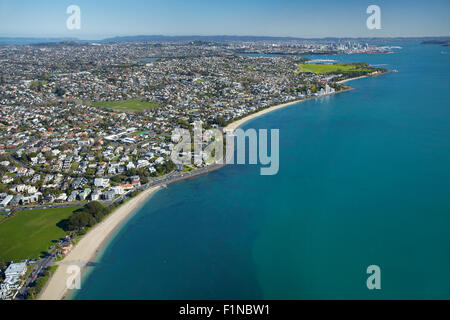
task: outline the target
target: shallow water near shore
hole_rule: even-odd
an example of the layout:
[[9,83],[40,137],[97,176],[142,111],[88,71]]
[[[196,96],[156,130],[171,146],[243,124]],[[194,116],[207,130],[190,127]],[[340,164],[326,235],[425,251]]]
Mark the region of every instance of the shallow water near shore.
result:
[[[450,58],[445,47],[401,42],[402,49],[393,54],[375,55],[347,55],[311,57],[385,65],[400,72],[348,82],[357,90],[305,102],[266,114],[245,124],[243,128],[280,128],[280,170],[276,176],[260,176],[258,165],[230,165],[210,174],[174,184],[156,194],[130,219],[110,242],[98,260],[98,264],[84,280],[74,299],[450,299],[450,103]],[[368,290],[366,286],[368,265],[378,265],[381,269],[381,290]]]

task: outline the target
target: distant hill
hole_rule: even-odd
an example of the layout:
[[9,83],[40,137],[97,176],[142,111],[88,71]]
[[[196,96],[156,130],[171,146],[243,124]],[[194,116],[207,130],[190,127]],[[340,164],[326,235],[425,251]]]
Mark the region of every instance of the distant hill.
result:
[[125,36],[109,38],[103,39],[102,42],[175,42],[198,41],[225,42],[234,41],[266,41],[289,40],[302,40],[302,38],[284,37],[255,36],[236,36],[224,35],[202,36],[198,35],[180,36],[152,35],[137,35],[135,36]]
[[225,35],[219,35],[203,36],[199,35],[179,36],[155,35],[137,35],[133,36],[121,36],[103,39],[101,42],[179,42],[196,41],[219,42],[246,41],[296,41],[309,40],[314,41],[318,40],[325,41],[362,41],[374,43],[375,42],[384,42],[421,41],[442,39],[442,37],[390,37],[384,38],[362,37],[358,38],[346,37],[303,38],[299,37],[283,37],[261,36],[247,36]]
[[0,37],[0,45],[11,44],[19,45],[28,44],[52,43],[58,42],[71,41],[78,41],[78,39],[76,38],[43,38],[23,37]]
[[422,41],[422,44],[438,44],[444,46],[450,46],[450,39],[437,39],[433,40],[428,40]]
[[118,42],[147,42],[151,43],[162,42],[188,42],[192,41],[213,42],[226,42],[249,41],[253,42],[260,41],[300,41],[304,40],[313,41],[328,41],[332,42],[341,41],[358,41],[374,43],[413,41],[421,41],[424,43],[438,43],[438,41],[443,41],[446,43],[439,43],[444,45],[450,41],[450,37],[409,37],[373,38],[358,38],[344,37],[340,38],[336,37],[314,38],[288,37],[253,36],[219,35],[204,36],[200,35],[170,36],[164,35],[133,35],[129,36],[120,36],[98,40],[82,40],[75,38],[44,38],[22,37],[0,37],[0,45],[13,44],[17,45],[32,44],[42,44],[61,43],[74,45],[82,43],[97,42],[109,43]]

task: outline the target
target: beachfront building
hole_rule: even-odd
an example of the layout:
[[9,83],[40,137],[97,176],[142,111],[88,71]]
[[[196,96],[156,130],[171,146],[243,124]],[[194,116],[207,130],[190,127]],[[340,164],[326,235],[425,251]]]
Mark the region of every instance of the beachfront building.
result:
[[88,198],[88,197],[91,193],[91,189],[89,188],[85,188],[84,191],[80,192],[78,196],[80,200],[84,200]]
[[19,263],[11,263],[4,273],[5,275],[5,279],[0,285],[0,299],[7,300],[14,299],[16,294],[17,294],[22,285],[22,281],[21,281],[20,277],[25,275],[27,270],[26,262]]
[[325,94],[330,94],[335,92],[335,89],[331,87],[327,84],[325,86]]
[[101,191],[99,189],[95,189],[90,195],[90,200],[93,201],[99,200],[101,195]]
[[14,290],[16,290],[20,289],[20,285],[19,278],[13,277],[15,278],[9,277],[8,276],[0,285],[0,299],[5,300],[10,300],[14,298],[15,294],[14,295]]
[[25,262],[20,262],[22,263],[11,263],[7,269],[6,268],[5,275],[7,277],[19,277],[25,275],[26,271],[27,271],[27,267]]
[[122,187],[124,191],[128,191],[134,188],[135,187],[131,184],[123,184],[119,186]]
[[123,195],[124,193],[124,188],[120,186],[115,186],[110,189],[110,190],[114,192],[114,194],[119,195]]
[[42,195],[42,193],[41,192],[37,192],[33,194],[25,197],[25,196],[21,198],[21,203],[24,205],[34,203],[39,201],[39,199]]
[[71,243],[67,244],[66,246],[62,246],[62,253],[65,257],[68,254],[73,247],[73,244]]
[[116,194],[113,190],[108,190],[108,191],[102,194],[103,199],[109,201],[113,200]]

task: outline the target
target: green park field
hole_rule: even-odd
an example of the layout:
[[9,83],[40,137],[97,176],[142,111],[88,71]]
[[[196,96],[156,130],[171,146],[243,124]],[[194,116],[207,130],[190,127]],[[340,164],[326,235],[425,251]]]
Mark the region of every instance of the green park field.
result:
[[7,219],[0,224],[0,262],[17,261],[25,259],[31,259],[40,257],[42,253],[47,251],[54,241],[64,237],[66,233],[62,228],[62,222],[70,216],[78,207],[65,207],[61,208],[41,209],[20,211],[14,216]]
[[308,72],[318,74],[331,74],[342,73],[344,74],[354,72],[369,72],[373,71],[364,63],[336,63],[332,64],[299,64],[298,73]]
[[128,99],[130,100],[114,101],[108,101],[92,102],[91,105],[95,107],[99,107],[106,108],[118,111],[127,111],[132,112],[141,111],[157,107],[158,105],[157,103],[144,101],[137,99]]

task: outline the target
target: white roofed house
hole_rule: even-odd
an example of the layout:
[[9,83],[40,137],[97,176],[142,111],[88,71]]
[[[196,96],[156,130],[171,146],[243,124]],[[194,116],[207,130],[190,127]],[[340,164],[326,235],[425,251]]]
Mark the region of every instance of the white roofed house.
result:
[[3,176],[2,179],[2,184],[8,184],[14,181],[14,179],[12,177],[8,176]]
[[89,188],[85,188],[79,195],[80,200],[84,200],[88,197],[91,192],[91,189]]
[[10,161],[5,160],[5,161],[0,162],[0,166],[1,165],[5,167],[8,167],[10,165]]
[[59,195],[55,200],[57,202],[64,202],[66,201],[68,197],[66,193],[63,193]]
[[30,195],[22,198],[21,201],[23,205],[29,204],[32,203],[38,202],[40,197],[42,197],[42,193],[41,192],[37,192],[35,193]]
[[130,161],[126,166],[127,170],[130,170],[135,168],[135,167],[134,163]]
[[4,207],[8,206],[9,203],[13,200],[14,196],[10,195],[7,195],[0,203],[0,207]]
[[23,282],[20,279],[20,277],[25,275],[27,270],[26,262],[19,263],[11,263],[5,271],[5,279],[0,285],[0,299],[14,299],[22,285]]
[[99,200],[101,195],[101,191],[99,189],[95,189],[90,195],[90,200],[93,201]]
[[110,183],[109,179],[105,178],[95,178],[94,181],[94,186],[99,187],[104,187],[102,188],[108,187]]
[[33,194],[37,192],[37,188],[34,186],[27,186],[26,190],[28,194]]
[[18,192],[16,193],[24,192],[26,187],[26,186],[22,184],[20,185],[16,185],[9,189],[13,192]]
[[119,166],[118,164],[111,164],[108,169],[108,174],[113,175],[115,175],[117,172],[117,170]]
[[14,166],[10,166],[8,169],[8,172],[11,173],[16,173],[18,169],[18,168]]
[[71,202],[76,200],[79,193],[77,190],[74,190],[69,196],[67,200],[67,201]]
[[22,263],[11,263],[8,267],[5,272],[4,271],[6,277],[19,277],[25,275],[26,271],[27,271],[27,267],[25,262],[20,262]]
[[113,192],[117,195],[123,195],[124,193],[124,188],[120,186],[114,186],[109,190],[115,191]]
[[150,164],[151,163],[147,160],[144,159],[138,160],[137,165],[138,170],[139,168],[143,168],[149,166]]
[[163,164],[165,161],[163,157],[160,157],[156,159],[155,162],[157,164]]

